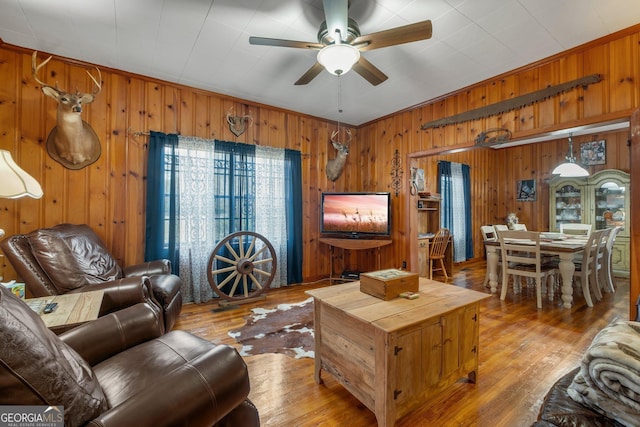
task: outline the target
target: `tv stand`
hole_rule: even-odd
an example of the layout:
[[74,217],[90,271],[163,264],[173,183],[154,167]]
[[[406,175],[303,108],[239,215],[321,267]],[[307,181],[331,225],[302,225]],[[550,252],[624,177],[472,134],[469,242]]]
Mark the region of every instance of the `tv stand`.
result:
[[352,238],[348,239],[332,238],[320,238],[319,241],[330,246],[330,263],[331,267],[329,280],[332,285],[334,281],[351,281],[354,279],[348,279],[340,277],[334,277],[334,249],[339,248],[343,250],[359,250],[376,249],[377,255],[376,259],[377,261],[377,269],[380,269],[380,248],[392,243],[392,239],[356,239]]

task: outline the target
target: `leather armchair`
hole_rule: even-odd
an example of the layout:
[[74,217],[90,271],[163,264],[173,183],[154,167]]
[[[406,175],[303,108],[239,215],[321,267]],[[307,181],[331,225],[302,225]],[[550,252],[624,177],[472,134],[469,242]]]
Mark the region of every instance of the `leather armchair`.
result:
[[137,303],[151,300],[161,308],[165,330],[170,330],[176,322],[182,308],[181,279],[171,273],[171,266],[168,260],[159,260],[121,268],[92,229],[88,225],[62,224],[49,228],[38,229],[27,234],[13,235],[0,242],[0,246],[9,261],[25,284],[28,294],[35,297],[93,290],[105,290],[100,316]]
[[214,344],[183,331],[176,330],[164,334],[160,310],[155,304],[140,303],[104,316],[74,328],[57,336],[47,329],[40,317],[7,289],[0,285],[0,405],[30,405],[63,406],[65,426],[154,426],[259,426],[258,411],[247,398],[250,388],[246,364],[233,347]]

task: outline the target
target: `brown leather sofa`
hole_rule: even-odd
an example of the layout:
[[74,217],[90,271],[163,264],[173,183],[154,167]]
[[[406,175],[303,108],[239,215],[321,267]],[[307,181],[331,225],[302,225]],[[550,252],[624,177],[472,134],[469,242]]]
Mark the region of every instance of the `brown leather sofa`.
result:
[[0,285],[0,405],[26,405],[63,406],[65,426],[134,426],[138,427],[185,426],[259,426],[258,411],[247,398],[250,387],[246,364],[235,349],[229,346],[213,344],[184,331],[171,331],[164,335],[160,309],[152,304],[140,303],[104,316],[56,336],[45,325],[41,318],[7,289]]
[[171,266],[168,260],[159,260],[121,268],[100,239],[90,227],[84,224],[61,224],[50,228],[37,229],[27,234],[18,234],[9,237],[0,242],[1,249],[24,283],[29,296],[37,297],[94,290],[104,290],[104,296],[100,314],[102,315],[141,302],[152,300],[160,307],[166,332],[172,329],[182,309],[181,279],[171,273]]

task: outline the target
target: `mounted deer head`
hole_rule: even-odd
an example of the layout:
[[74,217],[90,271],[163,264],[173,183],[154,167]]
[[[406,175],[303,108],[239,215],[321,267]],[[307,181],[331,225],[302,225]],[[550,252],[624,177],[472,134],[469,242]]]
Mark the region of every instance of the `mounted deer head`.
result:
[[251,126],[253,120],[251,115],[237,116],[233,116],[231,115],[233,107],[229,109],[229,110],[226,116],[227,123],[229,124],[229,128],[232,133],[237,137],[243,134],[246,130],[247,124],[247,120]]
[[33,52],[32,59],[32,74],[36,82],[41,85],[41,89],[44,94],[57,102],[57,126],[50,131],[47,140],[47,149],[51,157],[69,169],[80,169],[96,161],[100,156],[101,150],[99,138],[87,122],[81,119],[82,105],[92,103],[101,89],[101,74],[98,68],[98,79],[87,71],[96,88],[92,93],[81,93],[76,88],[76,93],[71,93],[58,88],[57,84],[53,87],[40,80],[37,75],[40,69],[50,61],[51,56],[37,66],[37,51]]
[[349,151],[349,144],[352,138],[351,130],[347,129],[346,131],[347,139],[343,144],[338,141],[339,134],[339,130],[334,131],[331,136],[330,139],[334,147],[337,151],[337,156],[333,159],[328,160],[326,167],[326,174],[328,179],[335,182],[340,176],[344,168]]

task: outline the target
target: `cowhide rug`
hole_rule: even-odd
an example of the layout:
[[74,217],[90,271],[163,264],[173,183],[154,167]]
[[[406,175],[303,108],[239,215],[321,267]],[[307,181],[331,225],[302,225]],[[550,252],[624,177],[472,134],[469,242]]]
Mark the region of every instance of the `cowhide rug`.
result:
[[240,352],[242,356],[270,353],[280,353],[297,358],[314,358],[314,340],[313,317],[314,308],[313,297],[299,303],[291,304],[280,304],[275,309],[252,308],[253,314],[247,317],[247,323],[239,329],[228,331],[229,335],[242,345]]

